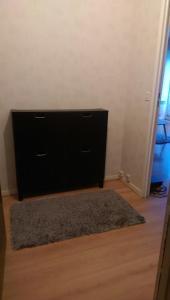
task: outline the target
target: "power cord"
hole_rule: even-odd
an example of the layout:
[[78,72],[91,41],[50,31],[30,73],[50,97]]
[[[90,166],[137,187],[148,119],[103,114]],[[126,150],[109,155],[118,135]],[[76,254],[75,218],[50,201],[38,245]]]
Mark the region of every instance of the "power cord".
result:
[[162,184],[159,186],[152,187],[151,191],[151,195],[157,198],[160,198],[167,197],[167,187],[163,184]]

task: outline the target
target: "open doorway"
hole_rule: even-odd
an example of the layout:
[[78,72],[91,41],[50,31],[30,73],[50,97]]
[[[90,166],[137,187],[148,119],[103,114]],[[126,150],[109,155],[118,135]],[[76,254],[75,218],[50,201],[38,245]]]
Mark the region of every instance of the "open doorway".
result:
[[160,94],[159,108],[156,125],[157,125],[156,130],[156,136],[154,148],[154,153],[152,169],[151,182],[151,193],[159,197],[164,197],[167,193],[167,191],[170,179],[170,31],[169,31],[167,47],[163,78],[162,87]]

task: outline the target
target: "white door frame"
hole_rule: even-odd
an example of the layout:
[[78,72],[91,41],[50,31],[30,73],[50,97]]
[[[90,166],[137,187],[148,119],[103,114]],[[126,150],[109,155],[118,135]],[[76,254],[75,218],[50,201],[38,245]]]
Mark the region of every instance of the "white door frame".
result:
[[154,149],[156,137],[156,124],[158,113],[159,99],[160,93],[162,86],[163,76],[163,72],[165,63],[167,47],[169,27],[170,11],[170,0],[162,0],[162,4],[160,21],[157,52],[156,58],[154,76],[154,80],[152,92],[152,97],[151,101],[152,105],[150,113],[149,122],[149,127],[147,139],[146,157],[145,164],[145,170],[143,186],[143,193],[142,193],[144,197],[148,197],[150,192],[151,176],[153,161]]
[[170,294],[170,191],[169,191],[165,217],[163,233],[162,237],[162,241],[160,255],[158,267],[156,283],[155,287],[154,300],[169,300]]

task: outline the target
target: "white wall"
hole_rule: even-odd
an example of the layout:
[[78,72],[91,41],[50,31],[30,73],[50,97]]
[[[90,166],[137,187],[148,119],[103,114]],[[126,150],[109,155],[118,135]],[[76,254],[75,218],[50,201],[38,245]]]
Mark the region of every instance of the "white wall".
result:
[[151,91],[153,83],[154,65],[157,46],[157,39],[159,23],[159,17],[162,0],[117,0],[78,0],[57,0],[42,1],[26,0],[18,1],[2,0],[0,6],[0,35],[1,39],[0,54],[0,178],[3,190],[13,190],[16,186],[14,157],[10,113],[10,109],[39,109],[78,108],[93,108],[102,107],[109,110],[109,122],[106,172],[107,176],[117,174],[120,169],[131,175],[131,182],[141,191],[143,185],[144,169],[144,162],[146,158],[146,137],[148,129],[148,121],[150,108],[152,104],[144,101],[146,90]]
[[129,36],[129,40],[132,46],[131,50],[131,54],[129,58],[129,66],[128,70],[129,76],[129,81],[126,101],[124,135],[123,141],[122,162],[122,168],[126,174],[130,175],[132,184],[142,195],[144,186],[145,163],[147,154],[147,139],[149,127],[149,122],[150,110],[154,102],[145,102],[147,90],[152,94],[154,77],[154,70],[158,45],[158,37],[160,16],[162,0],[141,0],[143,1],[133,0],[133,16],[131,25],[132,29]]
[[109,110],[109,122],[106,173],[108,176],[116,174],[120,169],[121,163],[122,141],[124,125],[124,103],[128,76],[127,71],[127,65],[129,57],[129,37],[131,14],[131,1],[122,0],[116,1],[106,0],[57,0],[42,1],[28,0],[16,1],[2,0],[0,4],[0,35],[1,39],[0,52],[0,179],[3,191],[15,190],[16,186],[15,169],[10,113],[10,109],[44,109],[73,108],[95,108],[102,107]]

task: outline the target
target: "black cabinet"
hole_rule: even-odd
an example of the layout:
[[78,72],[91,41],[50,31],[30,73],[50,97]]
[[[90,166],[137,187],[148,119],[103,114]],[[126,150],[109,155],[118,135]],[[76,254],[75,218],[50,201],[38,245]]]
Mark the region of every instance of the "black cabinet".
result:
[[97,184],[102,188],[104,178],[106,146],[107,126],[108,111],[100,109],[101,110],[73,110],[51,111],[12,111],[13,129],[15,150],[17,178],[19,199],[28,196],[44,194],[74,189]]

